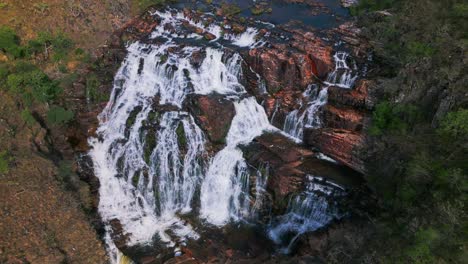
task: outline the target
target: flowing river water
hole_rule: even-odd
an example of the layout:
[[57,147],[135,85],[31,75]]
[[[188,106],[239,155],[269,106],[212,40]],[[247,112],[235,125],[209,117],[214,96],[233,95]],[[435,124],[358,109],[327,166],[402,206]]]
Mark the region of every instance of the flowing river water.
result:
[[[317,127],[321,125],[319,115],[320,110],[327,102],[327,88],[332,85],[349,90],[357,77],[356,73],[346,62],[348,54],[343,51],[336,51],[334,58],[336,66],[322,85],[310,84],[304,94],[305,102],[303,106],[289,113],[282,130],[271,125],[264,108],[254,96],[249,94],[244,86],[243,58],[237,49],[249,49],[266,45],[266,41],[256,36],[261,28],[249,27],[242,34],[223,34],[223,25],[216,21],[209,23],[196,22],[177,9],[169,9],[151,14],[160,22],[150,36],[160,44],[148,44],[138,41],[128,44],[126,57],[115,76],[111,99],[99,117],[100,123],[96,138],[88,139],[92,148],[89,154],[94,164],[94,171],[100,182],[99,213],[107,229],[106,242],[113,263],[119,263],[123,255],[117,248],[111,236],[112,229],[109,223],[117,219],[128,238],[128,246],[146,245],[157,242],[173,250],[175,256],[180,254],[179,247],[188,241],[200,239],[199,225],[220,228],[230,223],[255,223],[266,192],[268,176],[264,171],[257,170],[256,181],[250,179],[250,168],[246,161],[241,147],[247,145],[263,133],[274,132],[284,134],[300,144],[304,127]],[[291,246],[300,234],[321,228],[333,220],[342,217],[328,197],[346,194],[344,188],[317,175],[308,175],[304,191],[291,196],[285,212],[270,216],[270,222],[263,225],[266,235],[277,247],[279,252],[288,253]],[[194,116],[183,107],[186,96],[195,95],[220,95],[234,104],[235,113],[222,148],[215,151],[207,148],[207,136],[195,121]],[[216,37],[208,41],[195,32],[187,34],[178,29],[187,23],[203,29]],[[195,66],[192,60],[196,53],[204,54],[203,59]],[[195,216],[197,228],[183,217],[189,214]]]

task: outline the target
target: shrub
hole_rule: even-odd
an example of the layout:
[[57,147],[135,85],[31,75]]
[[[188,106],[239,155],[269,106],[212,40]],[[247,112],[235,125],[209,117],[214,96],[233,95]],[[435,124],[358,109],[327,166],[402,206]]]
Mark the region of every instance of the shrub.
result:
[[86,90],[88,99],[92,102],[101,102],[105,101],[109,99],[107,95],[103,93],[99,90],[100,82],[98,78],[95,74],[92,74],[87,78],[86,83]]
[[398,104],[394,105],[389,102],[384,101],[378,104],[373,114],[373,123],[370,129],[371,135],[380,135],[386,132],[401,133],[405,133],[413,125],[422,119],[422,115],[420,110],[416,106],[410,105]]
[[373,11],[383,10],[391,8],[396,6],[400,0],[360,0],[356,5],[351,7],[350,10],[351,14],[355,16],[360,15],[366,12]]
[[450,136],[457,137],[465,135],[465,136],[468,135],[468,109],[461,109],[461,110],[454,112],[448,113],[446,117],[442,120],[441,125],[439,129],[439,133],[444,134]]
[[9,54],[16,58],[19,58],[24,56],[25,54],[24,50],[20,45],[20,40],[13,30],[5,26],[1,26],[0,29],[0,50],[4,51],[7,54]]
[[10,159],[8,154],[7,151],[1,151],[0,154],[0,174],[3,174],[8,173],[9,169],[9,165]]
[[0,84],[1,84],[5,81],[6,81],[7,78],[10,72],[9,67],[6,63],[0,63]]
[[59,61],[65,58],[70,50],[74,47],[72,40],[68,38],[65,34],[60,32],[55,35],[49,32],[39,32],[37,38],[32,40],[28,42],[28,46],[27,46],[29,53],[42,53],[45,51],[45,47],[51,47],[53,52],[52,60]]
[[151,6],[162,6],[171,3],[175,2],[175,0],[137,0],[138,7],[140,11],[144,11],[145,10]]
[[435,53],[435,49],[430,46],[429,44],[423,43],[416,41],[412,41],[407,44],[407,52],[409,57],[427,57],[431,56]]
[[43,103],[52,101],[58,98],[58,96],[62,93],[62,89],[59,87],[58,82],[50,79],[46,74],[39,70],[33,70],[31,71],[19,71],[13,74],[8,75],[7,82],[10,91],[14,94],[22,96],[25,101],[25,103],[29,104],[36,100]]
[[72,120],[75,114],[71,111],[58,106],[54,106],[48,111],[47,115],[47,119],[50,123],[54,124],[61,125],[65,124]]
[[223,3],[221,6],[222,13],[226,16],[229,17],[231,17],[238,14],[243,10],[239,9],[241,8],[235,4]]
[[21,117],[25,123],[29,126],[35,125],[36,121],[35,119],[29,110],[27,109],[25,109],[20,113]]

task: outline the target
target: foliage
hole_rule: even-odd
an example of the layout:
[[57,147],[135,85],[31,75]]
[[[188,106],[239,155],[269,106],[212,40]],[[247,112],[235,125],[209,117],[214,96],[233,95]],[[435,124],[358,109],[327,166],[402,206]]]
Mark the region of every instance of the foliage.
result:
[[0,26],[0,50],[14,57],[15,58],[19,58],[24,56],[25,55],[25,51],[20,45],[20,40],[13,30],[5,26]]
[[86,80],[86,88],[87,98],[92,102],[102,102],[108,100],[108,96],[99,90],[100,82],[98,78],[95,74],[91,74]]
[[225,3],[224,2],[221,6],[221,10],[223,14],[227,17],[231,17],[240,13],[241,11],[240,7],[235,4]]
[[53,33],[43,31],[38,33],[38,37],[34,39],[29,41],[27,47],[29,53],[33,54],[44,53],[50,48],[52,49],[53,53],[52,59],[55,61],[60,61],[67,57],[68,52],[72,49],[74,45],[72,41],[65,34],[60,32],[56,34],[51,34]]
[[442,134],[448,135],[454,137],[460,137],[464,135],[468,135],[468,109],[461,109],[461,110],[454,112],[449,113],[443,120],[440,127],[439,132]]
[[0,174],[3,174],[8,173],[9,169],[9,165],[10,159],[9,155],[7,151],[0,151]]
[[65,124],[72,120],[74,116],[74,113],[61,107],[57,106],[53,106],[48,112],[47,115],[47,119],[50,123],[54,124],[61,125]]
[[[466,211],[468,184],[468,165],[466,161],[468,153],[468,111],[466,107],[466,70],[464,58],[468,28],[466,1],[456,0],[445,1],[429,0],[399,1],[380,1],[364,0],[352,11],[357,15],[365,35],[371,40],[375,53],[375,61],[378,66],[379,88],[381,99],[374,110],[370,132],[374,143],[370,148],[374,154],[368,165],[372,168],[370,174],[366,176],[379,198],[382,210],[375,221],[378,228],[377,237],[369,248],[380,256],[381,262],[396,263],[465,263],[468,241]],[[451,99],[447,108],[443,100]],[[386,241],[385,245],[380,244],[381,239]],[[382,10],[387,12],[374,12]]]
[[50,6],[46,3],[42,2],[38,3],[35,3],[33,6],[35,10],[35,11],[39,12],[43,14],[47,11],[48,11],[49,7]]
[[373,11],[375,11],[387,9],[395,6],[400,0],[361,0],[354,6],[350,7],[350,11],[352,15],[361,15],[366,12]]
[[52,80],[44,73],[38,69],[32,68],[21,68],[21,65],[17,65],[16,69],[13,74],[8,75],[7,80],[7,85],[10,91],[14,94],[21,96],[26,104],[26,105],[30,105],[36,100],[41,103],[50,102],[58,98],[58,96],[62,93],[62,89],[59,87],[58,82]]
[[399,104],[393,105],[385,100],[377,105],[372,117],[373,124],[370,130],[371,135],[380,135],[386,132],[400,133],[404,133],[416,122],[421,119],[421,114],[416,106],[410,105],[405,105]]
[[175,2],[175,0],[136,0],[136,4],[137,4],[140,11],[140,12],[143,11],[152,6],[157,6],[159,7],[170,4]]
[[35,118],[33,116],[30,111],[31,110],[25,109],[20,113],[21,117],[25,123],[29,126],[31,126],[35,124],[36,122]]

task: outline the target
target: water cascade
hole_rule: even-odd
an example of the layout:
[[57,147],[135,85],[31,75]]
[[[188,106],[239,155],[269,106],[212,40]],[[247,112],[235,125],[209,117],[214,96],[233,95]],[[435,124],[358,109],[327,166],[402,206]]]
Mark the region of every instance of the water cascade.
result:
[[328,86],[337,86],[343,88],[350,89],[353,85],[358,76],[358,75],[354,74],[353,69],[348,66],[347,61],[349,57],[348,52],[340,51],[334,54],[335,67],[334,71],[330,73],[325,82]]
[[[99,212],[105,225],[107,245],[114,263],[123,256],[112,241],[113,228],[110,223],[117,220],[122,227],[123,234],[128,237],[127,245],[149,245],[156,239],[168,247],[175,247],[188,239],[198,239],[201,235],[183,217],[189,213],[195,214],[201,222],[220,227],[230,222],[256,218],[262,205],[269,176],[257,171],[255,193],[251,193],[250,178],[251,171],[239,146],[248,144],[266,131],[278,131],[270,123],[264,109],[254,97],[249,97],[243,84],[242,59],[239,53],[225,49],[221,43],[242,48],[262,46],[264,42],[257,37],[258,29],[249,26],[243,34],[221,34],[223,27],[215,23],[207,24],[195,21],[180,12],[169,10],[164,12],[157,11],[152,15],[160,21],[149,38],[153,44],[137,42],[128,45],[126,57],[116,75],[110,101],[99,117],[100,124],[95,138],[88,139],[91,147],[89,154],[93,161],[95,174],[100,180],[100,195]],[[269,229],[270,239],[279,244],[284,244],[284,237],[293,232],[295,239],[288,240],[287,249],[301,233],[317,229],[338,215],[329,212],[329,206],[325,184],[317,185],[317,179],[311,179],[308,185],[309,189],[291,199],[286,214],[277,218]],[[235,111],[224,145],[217,153],[208,147],[210,143],[199,125],[184,104],[185,99],[194,94],[208,96],[212,94],[220,95],[233,102]],[[287,117],[284,131],[298,140],[302,139],[304,127],[320,127],[318,112],[327,101],[327,87],[321,88],[316,85],[310,85],[303,95],[306,101],[305,109],[292,111]],[[350,77],[345,55],[338,52],[335,56],[336,70],[327,78],[327,85],[334,85],[350,87],[354,78]],[[214,36],[211,40],[203,39],[202,33],[187,33],[183,29],[187,24],[197,27]],[[260,90],[267,96],[266,84],[257,73]],[[193,56],[198,55],[198,60],[194,63]]]
[[308,174],[308,180],[306,188],[303,192],[293,196],[290,200],[285,214],[274,219],[268,229],[268,234],[272,241],[280,247],[280,251],[286,254],[290,252],[298,237],[304,233],[316,230],[328,224],[334,219],[340,218],[341,216],[336,207],[331,201],[335,197],[344,194],[344,189],[340,186],[325,180],[320,177],[315,177]]
[[323,87],[320,90],[320,87],[316,85],[310,85],[303,94],[303,99],[306,103],[306,106],[292,111],[287,114],[283,130],[288,134],[299,142],[303,140],[303,135],[304,127],[317,128],[321,126],[320,116],[319,118],[320,109],[327,103],[328,93],[328,87],[332,86],[336,86],[341,88],[350,89],[359,75],[354,75],[353,70],[349,67],[346,61],[349,56],[348,53],[340,51],[334,54],[335,69],[328,75]]
[[249,189],[249,177],[247,171],[247,166],[238,145],[247,144],[266,130],[275,130],[270,124],[263,108],[257,103],[253,97],[249,97],[239,102],[235,103],[236,114],[232,122],[226,141],[226,147],[215,156],[211,163],[201,189],[201,215],[210,223],[216,225],[221,225],[226,224],[230,219],[235,221],[241,218],[248,217],[250,211],[249,207],[250,203],[249,197],[247,193]]

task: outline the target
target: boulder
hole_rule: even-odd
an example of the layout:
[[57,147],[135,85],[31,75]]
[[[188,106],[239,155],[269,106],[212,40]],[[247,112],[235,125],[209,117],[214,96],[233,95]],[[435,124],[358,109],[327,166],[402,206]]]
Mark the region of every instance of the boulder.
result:
[[322,116],[322,122],[324,127],[331,128],[343,129],[357,132],[362,131],[364,125],[364,121],[367,119],[366,114],[361,111],[356,110],[352,108],[336,107],[328,103],[323,109]]
[[370,94],[370,90],[372,82],[368,80],[359,80],[356,84],[355,89],[345,89],[338,87],[329,87],[328,92],[328,103],[338,106],[344,106],[351,107],[355,109],[366,110],[371,110],[375,107],[375,102]]
[[363,134],[357,133],[352,131],[341,129],[326,128],[316,129],[306,128],[304,131],[304,142],[307,144],[317,148],[326,155],[329,156],[343,164],[365,175],[366,171],[361,151],[363,148],[365,139]]
[[190,95],[183,104],[194,117],[195,121],[208,136],[210,141],[214,143],[224,143],[233,118],[235,114],[235,110],[233,102],[220,95],[213,94],[211,95]]

